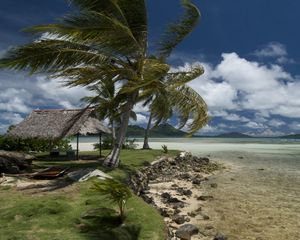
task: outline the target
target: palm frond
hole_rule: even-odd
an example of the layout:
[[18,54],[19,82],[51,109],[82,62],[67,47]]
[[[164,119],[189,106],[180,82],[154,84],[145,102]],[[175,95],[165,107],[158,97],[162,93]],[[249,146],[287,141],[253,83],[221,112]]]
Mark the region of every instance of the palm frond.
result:
[[185,13],[181,20],[176,23],[169,25],[167,31],[163,34],[162,39],[159,44],[158,52],[158,56],[162,58],[167,58],[175,47],[195,28],[200,18],[200,12],[196,5],[192,4],[189,0],[182,0],[182,5],[185,9]]
[[193,65],[189,71],[177,72],[168,73],[165,78],[166,84],[168,85],[176,88],[177,87],[184,85],[189,82],[200,76],[204,73],[204,68],[200,65],[195,65],[194,67]]
[[[170,102],[171,102],[175,112],[178,114],[179,122],[179,128],[184,127],[188,122],[188,133],[193,134],[201,128],[206,125],[209,119],[208,113],[208,109],[206,104],[202,97],[194,90],[185,85],[178,88],[174,89],[170,91]],[[188,121],[192,121],[189,124]]]
[[13,48],[0,61],[1,66],[12,69],[21,70],[29,70],[33,73],[40,71],[57,72],[67,68],[84,64],[87,65],[91,65],[104,63],[108,63],[112,60],[104,55],[98,53],[92,48],[88,46],[64,40],[58,40],[51,39],[47,40],[43,40],[31,43],[24,46]]

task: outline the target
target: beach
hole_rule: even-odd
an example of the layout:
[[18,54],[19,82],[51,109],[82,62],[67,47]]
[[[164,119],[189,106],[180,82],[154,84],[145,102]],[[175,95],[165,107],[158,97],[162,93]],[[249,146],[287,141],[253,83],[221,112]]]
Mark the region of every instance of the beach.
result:
[[[216,174],[211,176],[208,181],[202,183],[203,194],[213,196],[213,200],[201,202],[206,215],[210,218],[198,222],[200,229],[207,225],[211,225],[230,239],[237,240],[237,239],[270,240],[279,239],[296,240],[300,239],[300,212],[299,208],[300,204],[300,146],[299,142],[276,139],[259,140],[217,139],[150,139],[150,147],[160,149],[163,144],[167,145],[169,149],[177,149],[190,151],[195,155],[204,157],[207,156],[213,161],[223,164],[227,168]],[[80,143],[81,149],[85,147],[87,149],[91,144],[87,142]],[[211,183],[216,183],[218,188],[211,188]],[[139,147],[142,142],[138,141]]]

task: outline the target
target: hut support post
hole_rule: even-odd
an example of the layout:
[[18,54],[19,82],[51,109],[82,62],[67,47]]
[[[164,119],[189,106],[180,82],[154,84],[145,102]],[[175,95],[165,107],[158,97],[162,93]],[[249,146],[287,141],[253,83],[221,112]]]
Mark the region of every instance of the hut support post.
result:
[[76,155],[77,160],[79,160],[79,133],[77,133],[77,142]]

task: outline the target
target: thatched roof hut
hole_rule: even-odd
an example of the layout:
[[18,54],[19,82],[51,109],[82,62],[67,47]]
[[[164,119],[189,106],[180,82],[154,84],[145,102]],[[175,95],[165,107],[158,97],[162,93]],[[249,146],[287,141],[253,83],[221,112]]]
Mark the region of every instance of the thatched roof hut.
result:
[[83,135],[87,135],[103,133],[110,133],[111,131],[99,121],[96,117],[95,113],[91,107],[87,109],[57,110],[35,110],[26,118],[20,123],[7,133],[8,136],[25,139],[28,138],[39,138],[53,140],[76,135],[78,134]]

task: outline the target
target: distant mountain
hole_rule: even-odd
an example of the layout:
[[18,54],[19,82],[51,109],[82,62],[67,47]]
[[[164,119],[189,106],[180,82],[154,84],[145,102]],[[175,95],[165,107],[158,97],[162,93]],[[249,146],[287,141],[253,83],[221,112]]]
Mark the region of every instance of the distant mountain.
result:
[[[149,135],[149,137],[184,137],[187,133],[183,131],[177,129],[172,126],[172,125],[166,123],[154,127],[150,130]],[[129,137],[144,137],[144,133],[145,129],[139,126],[133,125],[129,125],[128,128],[126,136]]]
[[296,139],[300,139],[300,134],[293,134],[289,135],[281,136],[280,138]]
[[214,137],[223,138],[251,138],[251,136],[241,133],[237,132],[232,132],[228,133],[220,134]]

